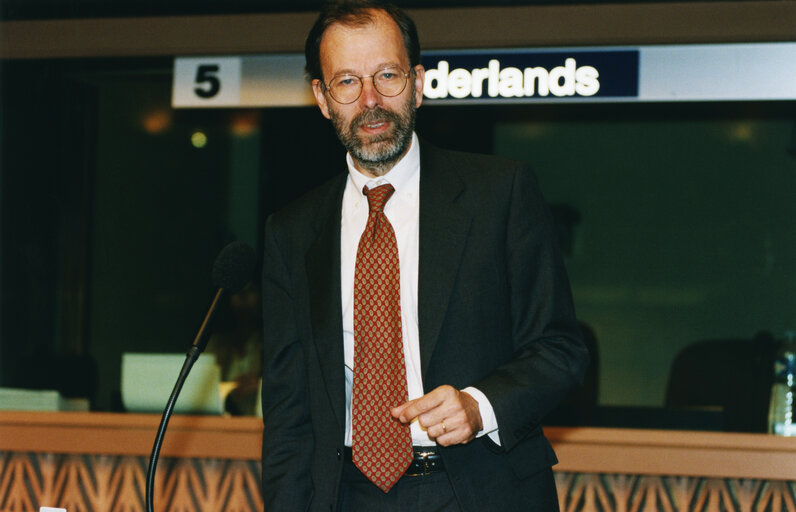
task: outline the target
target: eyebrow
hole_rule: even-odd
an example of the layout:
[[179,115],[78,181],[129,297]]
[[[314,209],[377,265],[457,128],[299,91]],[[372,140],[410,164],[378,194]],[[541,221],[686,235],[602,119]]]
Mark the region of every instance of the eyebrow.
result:
[[[390,67],[395,67],[403,69],[400,64],[391,62],[386,62],[388,63],[383,63],[376,66],[374,73]],[[332,77],[343,75],[368,76],[366,75],[360,75],[354,70],[349,68],[340,70],[332,75]]]

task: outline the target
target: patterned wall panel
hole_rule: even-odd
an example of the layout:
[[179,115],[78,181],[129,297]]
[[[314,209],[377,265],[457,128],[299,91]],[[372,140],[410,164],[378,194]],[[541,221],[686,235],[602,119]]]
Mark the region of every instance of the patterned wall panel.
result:
[[[38,454],[6,452],[0,454],[0,512],[36,512],[41,505],[65,508],[70,512],[145,512],[145,492],[148,458],[142,457]],[[259,485],[260,469],[258,462],[205,459],[175,459],[163,458],[158,463],[153,499],[156,509],[171,512],[246,512],[261,511],[263,507]]]
[[796,482],[656,476],[556,473],[561,512],[583,511],[588,512],[778,512],[783,511],[796,512]]
[[[561,512],[796,512],[796,482],[608,474],[581,474],[558,472],[556,476]],[[144,457],[38,454],[0,451],[0,512],[33,512],[43,505],[65,508],[70,512],[145,512],[144,491],[148,459]],[[154,501],[156,509],[169,512],[262,512],[263,505],[259,487],[260,467],[259,462],[210,459],[182,459],[164,458],[159,462],[156,476]]]

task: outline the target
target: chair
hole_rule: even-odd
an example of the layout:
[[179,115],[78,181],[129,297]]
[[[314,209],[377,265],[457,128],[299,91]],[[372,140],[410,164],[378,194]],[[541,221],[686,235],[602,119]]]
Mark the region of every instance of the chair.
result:
[[777,346],[772,336],[766,332],[760,332],[751,339],[731,339],[698,341],[682,349],[675,358],[671,366],[665,401],[666,407],[673,409],[720,407],[723,411],[725,431],[742,432],[766,432],[770,391],[773,380],[773,367]]

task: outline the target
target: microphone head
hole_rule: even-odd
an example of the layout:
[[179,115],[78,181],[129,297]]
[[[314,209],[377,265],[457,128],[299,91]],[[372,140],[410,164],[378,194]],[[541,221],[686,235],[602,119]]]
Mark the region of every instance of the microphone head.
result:
[[244,242],[237,241],[229,244],[220,252],[214,263],[212,273],[212,281],[215,287],[223,289],[227,294],[235,294],[244,288],[247,284],[253,280],[256,266],[256,258],[255,251]]

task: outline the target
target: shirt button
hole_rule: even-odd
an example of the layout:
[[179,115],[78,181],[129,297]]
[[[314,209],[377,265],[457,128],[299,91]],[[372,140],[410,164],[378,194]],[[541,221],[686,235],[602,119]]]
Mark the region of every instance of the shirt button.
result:
[[338,448],[336,452],[337,458],[339,460],[341,460],[342,457],[341,450]]

